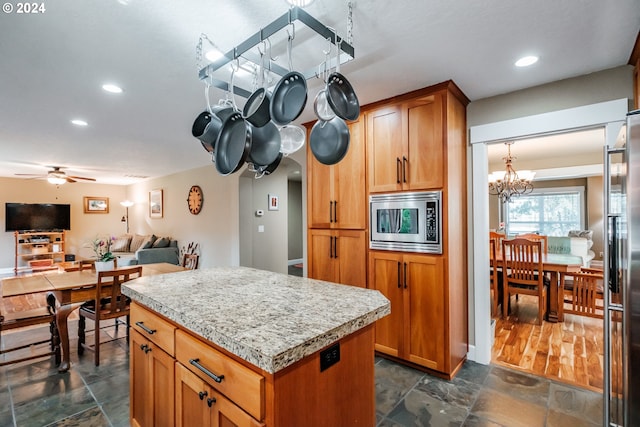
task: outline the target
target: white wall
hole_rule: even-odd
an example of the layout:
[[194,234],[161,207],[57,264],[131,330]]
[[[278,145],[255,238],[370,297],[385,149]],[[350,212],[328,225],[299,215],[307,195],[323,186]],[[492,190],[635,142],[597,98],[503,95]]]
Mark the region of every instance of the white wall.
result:
[[[170,236],[177,240],[180,247],[192,242],[198,243],[200,248],[200,268],[219,266],[239,266],[239,178],[237,174],[226,176],[219,175],[213,165],[211,165],[147,181],[127,187],[127,198],[136,204],[129,209],[130,233],[146,234],[153,233],[159,236]],[[164,218],[150,219],[148,211],[149,190],[162,189],[164,198]],[[198,185],[203,189],[204,200],[202,210],[197,216],[189,212],[186,199],[191,185]]]

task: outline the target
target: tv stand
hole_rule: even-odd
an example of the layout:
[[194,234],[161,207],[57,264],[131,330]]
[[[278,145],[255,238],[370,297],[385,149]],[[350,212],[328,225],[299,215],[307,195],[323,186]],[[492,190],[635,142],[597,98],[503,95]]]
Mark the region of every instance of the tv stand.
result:
[[14,274],[21,272],[32,271],[39,271],[52,269],[54,264],[60,262],[64,262],[65,254],[65,230],[60,231],[19,231],[14,232],[15,244],[15,251]]

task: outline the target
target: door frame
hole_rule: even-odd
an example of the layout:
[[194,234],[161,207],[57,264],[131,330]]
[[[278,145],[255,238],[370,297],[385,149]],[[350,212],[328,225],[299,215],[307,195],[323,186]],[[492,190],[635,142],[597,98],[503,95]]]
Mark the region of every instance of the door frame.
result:
[[622,125],[625,121],[629,103],[627,98],[623,98],[594,104],[470,127],[469,136],[472,157],[471,166],[471,197],[468,215],[469,262],[469,314],[469,331],[474,340],[469,346],[468,359],[485,365],[491,362],[492,333],[491,324],[489,273],[488,237],[489,221],[488,167],[487,144],[595,128],[604,126],[606,144],[612,146]]

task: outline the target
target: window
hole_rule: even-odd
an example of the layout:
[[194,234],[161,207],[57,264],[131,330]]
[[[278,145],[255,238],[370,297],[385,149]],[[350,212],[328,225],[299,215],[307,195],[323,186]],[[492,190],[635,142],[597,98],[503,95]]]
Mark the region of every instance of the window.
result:
[[538,233],[542,235],[559,236],[566,236],[568,231],[584,229],[584,187],[566,187],[562,188],[546,188],[535,190],[531,193],[512,198],[510,203],[505,203],[506,231],[509,236],[523,233]]

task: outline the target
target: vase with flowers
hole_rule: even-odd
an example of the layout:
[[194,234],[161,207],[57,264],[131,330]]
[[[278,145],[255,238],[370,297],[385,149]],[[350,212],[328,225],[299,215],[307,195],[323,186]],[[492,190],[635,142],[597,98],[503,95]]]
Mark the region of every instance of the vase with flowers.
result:
[[89,244],[96,257],[95,266],[96,272],[102,271],[113,270],[115,267],[115,257],[111,251],[111,245],[115,238],[111,237],[105,238],[97,237]]

